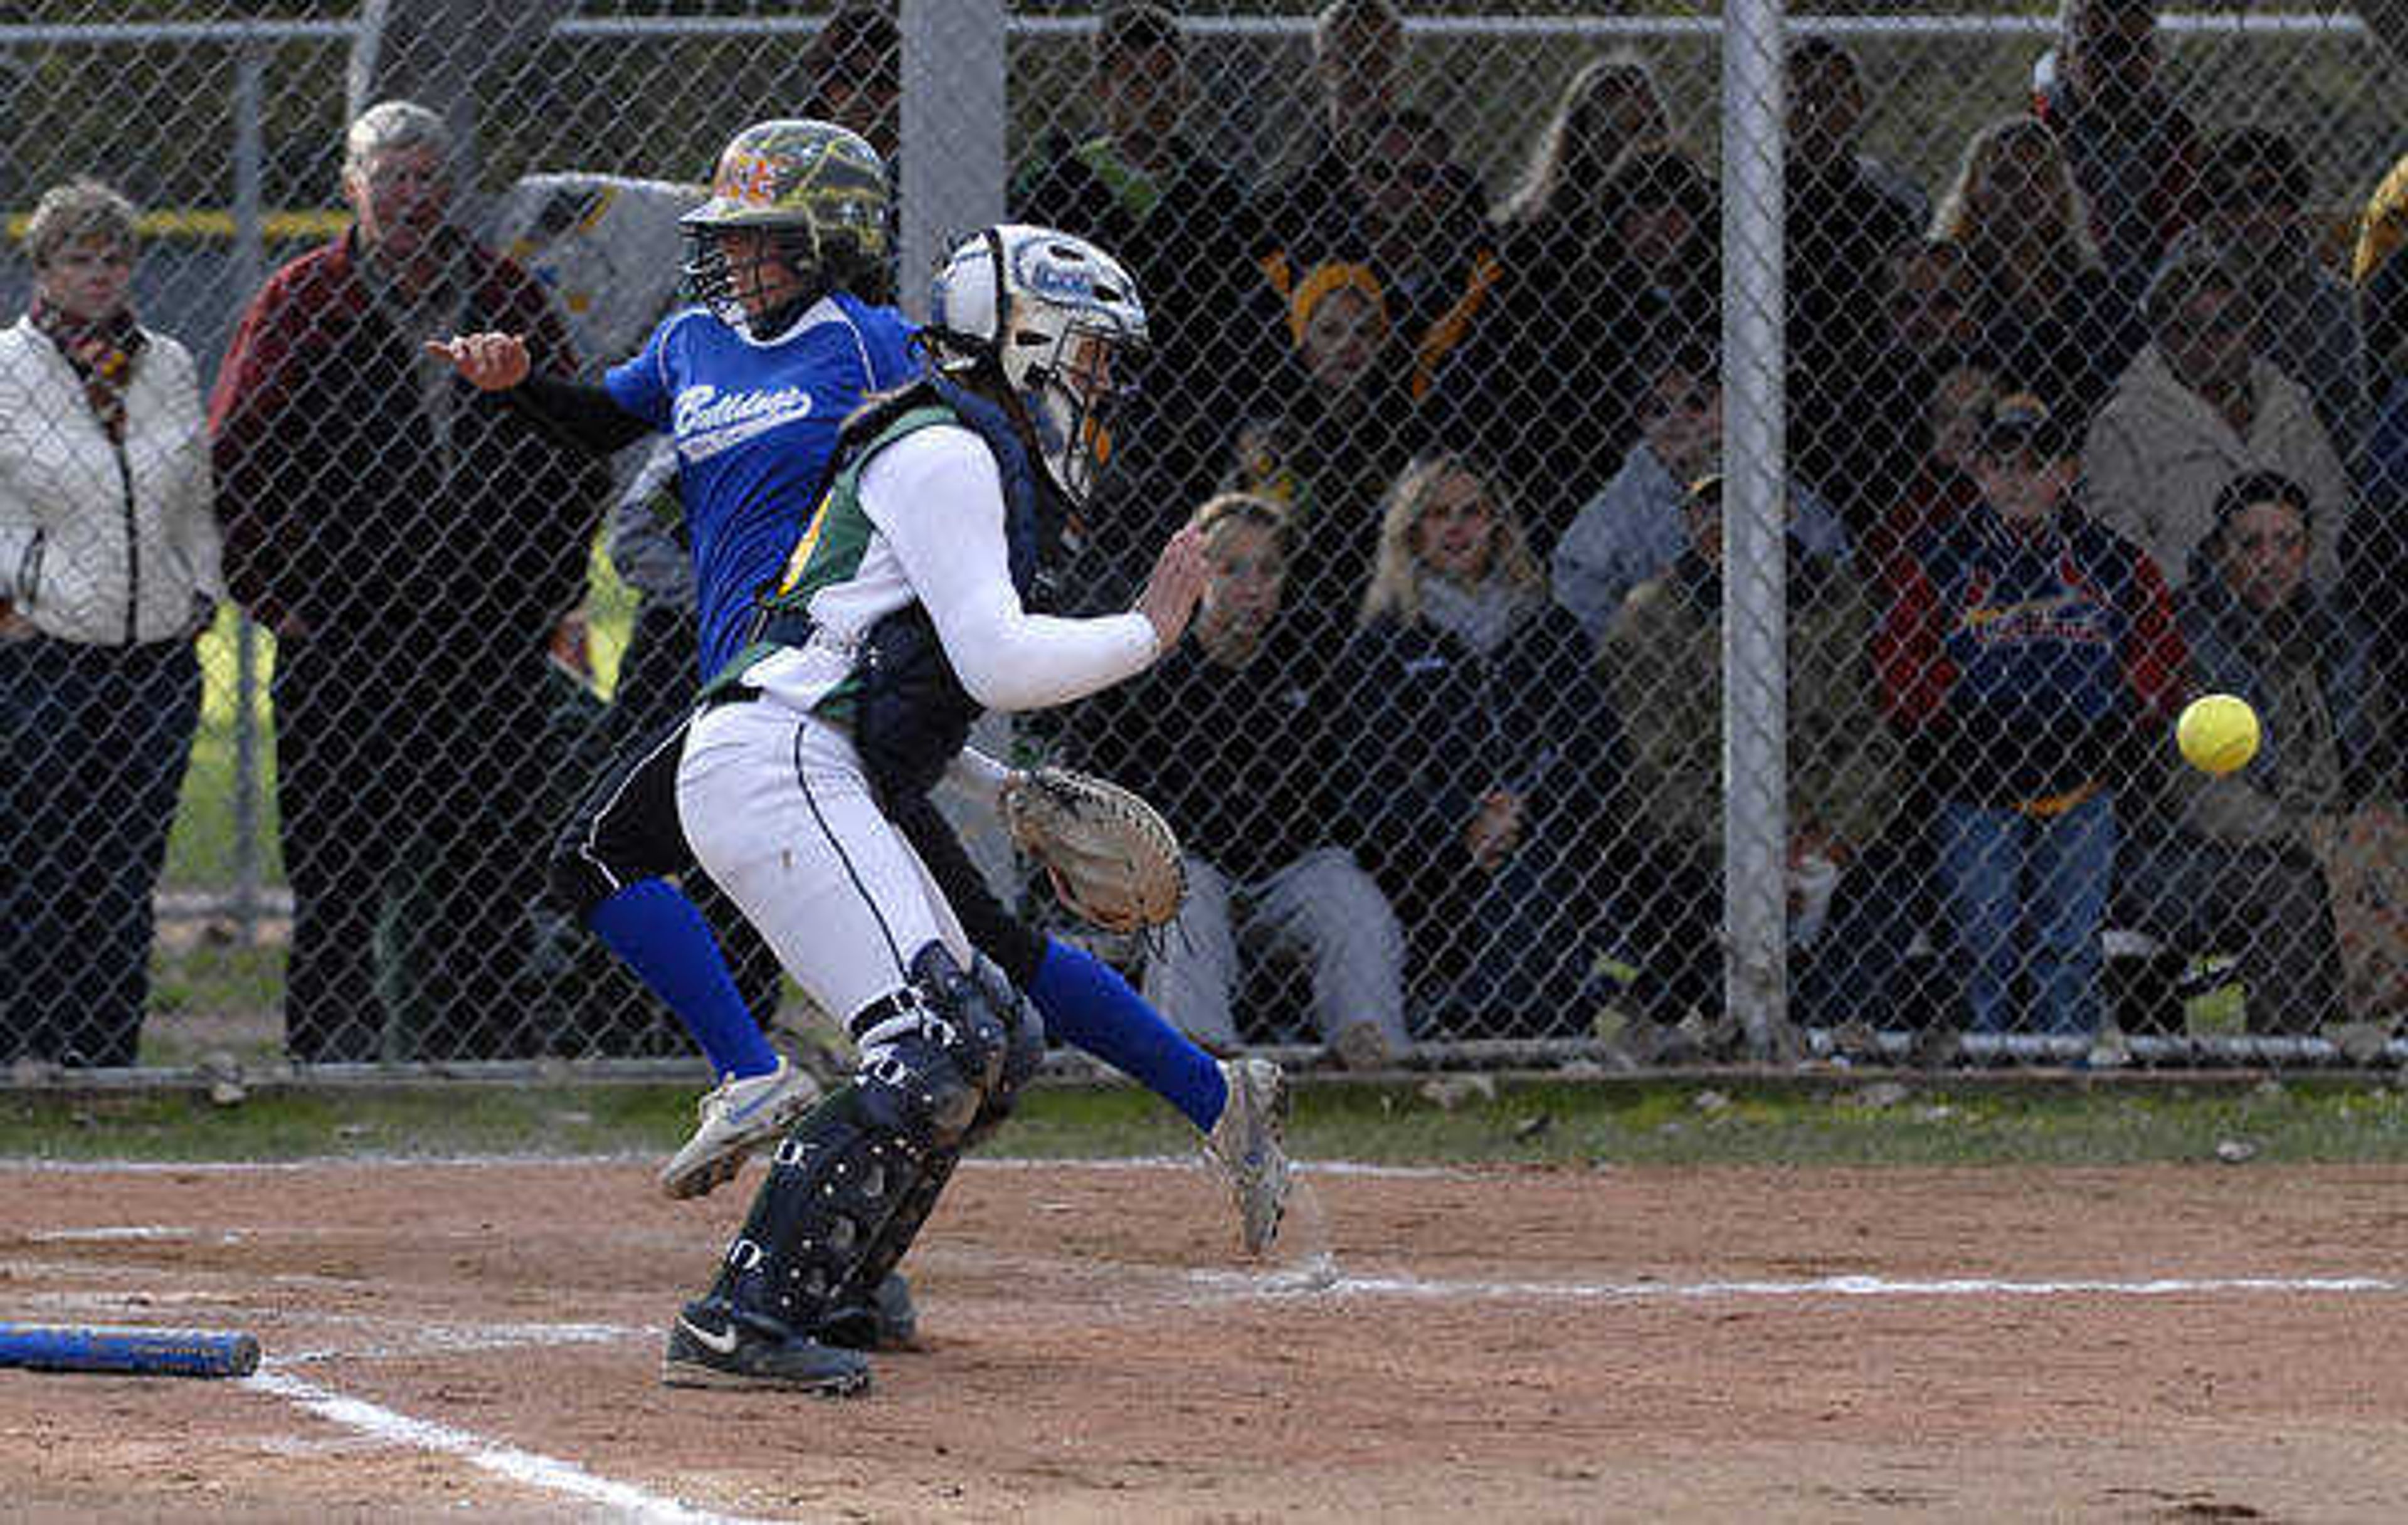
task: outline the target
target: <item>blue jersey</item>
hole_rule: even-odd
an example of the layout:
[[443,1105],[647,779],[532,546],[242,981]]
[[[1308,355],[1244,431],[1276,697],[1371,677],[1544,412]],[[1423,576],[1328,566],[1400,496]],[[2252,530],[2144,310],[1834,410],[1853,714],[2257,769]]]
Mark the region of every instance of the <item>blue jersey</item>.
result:
[[639,353],[609,369],[603,382],[619,408],[675,438],[680,478],[679,488],[694,563],[700,673],[708,678],[740,649],[756,595],[777,580],[811,509],[810,497],[834,450],[841,423],[866,393],[897,387],[919,374],[909,323],[894,309],[869,306],[839,294],[815,304],[784,334],[768,342],[756,342],[698,308],[682,309],[662,321]]

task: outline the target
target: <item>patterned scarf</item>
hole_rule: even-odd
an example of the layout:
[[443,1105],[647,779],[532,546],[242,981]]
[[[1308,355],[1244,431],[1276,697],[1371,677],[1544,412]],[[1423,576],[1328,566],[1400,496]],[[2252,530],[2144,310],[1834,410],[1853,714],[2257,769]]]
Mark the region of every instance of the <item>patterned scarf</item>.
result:
[[77,371],[93,415],[112,442],[122,444],[126,426],[125,394],[146,338],[128,308],[99,321],[85,321],[50,307],[36,294],[28,311],[32,324],[56,345]]

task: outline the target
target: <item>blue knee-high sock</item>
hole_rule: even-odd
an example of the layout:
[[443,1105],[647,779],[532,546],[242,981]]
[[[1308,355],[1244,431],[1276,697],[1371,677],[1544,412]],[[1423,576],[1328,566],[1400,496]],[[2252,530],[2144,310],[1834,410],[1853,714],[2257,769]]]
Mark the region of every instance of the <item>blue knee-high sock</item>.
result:
[[768,1073],[778,1066],[779,1057],[743,1000],[718,943],[695,905],[665,879],[648,879],[627,886],[608,897],[587,915],[587,924],[672,1011],[708,1055],[716,1074],[740,1077]]
[[1226,1086],[1217,1062],[1165,1019],[1113,969],[1086,952],[1049,937],[1045,955],[1027,993],[1044,1018],[1049,1034],[1101,1058],[1170,1101],[1201,1130],[1210,1132],[1226,1101]]

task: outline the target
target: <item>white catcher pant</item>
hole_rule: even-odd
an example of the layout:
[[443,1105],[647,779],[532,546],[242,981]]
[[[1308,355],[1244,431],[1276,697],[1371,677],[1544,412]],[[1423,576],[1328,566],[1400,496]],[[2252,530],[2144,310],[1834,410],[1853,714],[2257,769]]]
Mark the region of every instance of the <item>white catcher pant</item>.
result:
[[1171,1022],[1197,1041],[1234,1048],[1239,1041],[1231,1003],[1241,971],[1240,955],[1303,954],[1312,961],[1316,1022],[1326,1040],[1367,1021],[1377,1026],[1394,1054],[1412,1048],[1404,1018],[1404,941],[1399,924],[1378,885],[1344,848],[1317,848],[1257,881],[1236,884],[1204,858],[1186,856],[1187,894],[1175,923],[1159,934],[1146,959],[1144,994]]
[[698,716],[689,729],[678,773],[678,802],[682,827],[695,856],[775,950],[783,967],[823,1009],[840,1021],[907,983],[910,959],[931,941],[941,941],[965,970],[972,953],[955,916],[914,851],[875,805],[850,737],[770,698],[720,706]]

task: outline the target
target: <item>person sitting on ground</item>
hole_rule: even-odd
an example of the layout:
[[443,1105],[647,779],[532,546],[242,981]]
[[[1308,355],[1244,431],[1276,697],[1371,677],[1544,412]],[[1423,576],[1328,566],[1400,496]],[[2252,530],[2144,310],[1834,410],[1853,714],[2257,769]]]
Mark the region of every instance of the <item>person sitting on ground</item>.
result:
[[2185,766],[2170,765],[2174,829],[2141,840],[2123,882],[2136,925],[2181,949],[2238,954],[2247,988],[2247,1026],[2252,1032],[2310,1032],[2342,1015],[2340,961],[2317,837],[2358,808],[2396,808],[2395,705],[2386,685],[2374,680],[2372,632],[2306,579],[2314,511],[2305,487],[2274,472],[2237,476],[2218,494],[2213,528],[2175,607],[2188,654],[2187,692],[2238,695],[2259,717],[2262,743],[2247,766],[2221,779]]
[[1187,894],[1176,920],[1146,955],[1145,997],[1201,1046],[1226,1054],[1244,1043],[1235,1000],[1247,966],[1267,956],[1295,955],[1311,961],[1315,1023],[1340,1062],[1353,1069],[1386,1068],[1410,1053],[1403,991],[1404,935],[1380,887],[1343,845],[1326,787],[1346,767],[1316,675],[1324,660],[1324,626],[1299,613],[1285,597],[1290,535],[1284,511],[1268,498],[1221,494],[1199,507],[1193,521],[1203,532],[1210,577],[1190,637],[1142,677],[1091,699],[1074,715],[1066,741],[1074,764],[1120,783],[1153,802],[1178,835],[1186,858]]
[[1591,643],[1575,620],[1548,599],[1546,580],[1492,470],[1467,456],[1436,452],[1418,458],[1396,482],[1383,514],[1377,570],[1328,690],[1350,706],[1349,725],[1383,741],[1339,785],[1356,856],[1382,883],[1406,928],[1416,990],[1430,999],[1437,1026],[1457,1036],[1584,1036],[1587,1019],[1578,1007],[1596,932],[1615,923],[1607,904],[1621,885],[1619,839],[1633,816],[1623,792],[1627,755],[1610,697],[1588,658]]

